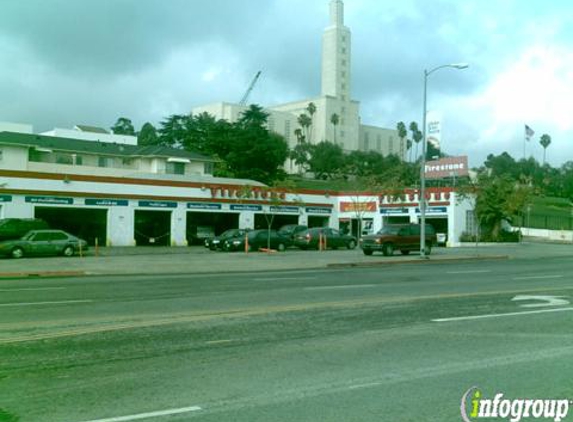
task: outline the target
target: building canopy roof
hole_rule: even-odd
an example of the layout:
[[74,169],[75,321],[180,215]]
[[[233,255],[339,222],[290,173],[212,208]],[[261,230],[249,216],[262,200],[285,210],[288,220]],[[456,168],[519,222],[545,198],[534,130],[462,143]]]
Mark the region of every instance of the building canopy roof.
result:
[[215,158],[198,153],[185,150],[155,145],[142,146],[112,143],[108,142],[92,141],[32,134],[28,134],[4,131],[0,133],[0,144],[16,145],[27,147],[36,147],[72,153],[97,154],[102,155],[110,155],[128,157],[163,157],[167,158],[171,157],[184,158],[196,161],[216,162]]

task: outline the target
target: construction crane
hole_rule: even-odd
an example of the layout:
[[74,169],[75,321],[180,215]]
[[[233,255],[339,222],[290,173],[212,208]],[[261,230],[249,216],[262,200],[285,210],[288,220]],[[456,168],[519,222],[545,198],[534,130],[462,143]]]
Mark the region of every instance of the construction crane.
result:
[[248,98],[250,95],[260,76],[262,72],[258,71],[257,73],[250,84],[247,90],[241,99],[239,103],[241,105],[246,105]]

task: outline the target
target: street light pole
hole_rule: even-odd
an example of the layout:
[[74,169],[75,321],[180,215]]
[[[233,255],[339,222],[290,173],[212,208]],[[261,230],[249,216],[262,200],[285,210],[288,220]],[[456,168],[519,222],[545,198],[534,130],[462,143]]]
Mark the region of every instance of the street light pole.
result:
[[422,150],[422,154],[420,174],[420,187],[419,200],[421,217],[420,222],[421,226],[420,231],[420,252],[421,258],[425,259],[429,257],[426,254],[426,228],[425,224],[426,220],[426,204],[425,173],[426,157],[427,143],[426,139],[427,123],[427,86],[428,76],[442,68],[466,69],[469,65],[465,63],[460,63],[456,64],[448,64],[439,66],[429,70],[424,69],[424,81],[423,104]]

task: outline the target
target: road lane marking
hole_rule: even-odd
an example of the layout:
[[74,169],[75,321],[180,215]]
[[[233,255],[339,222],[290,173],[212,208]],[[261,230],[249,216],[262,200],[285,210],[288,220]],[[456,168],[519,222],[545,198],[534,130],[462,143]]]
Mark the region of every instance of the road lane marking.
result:
[[543,279],[553,279],[562,278],[565,276],[561,275],[547,275],[543,276],[533,276],[519,277],[515,277],[511,279],[513,280],[524,280]]
[[205,344],[210,345],[227,344],[233,342],[237,340],[227,339],[225,340],[216,340],[206,341]]
[[302,289],[305,290],[310,290],[308,291],[319,290],[340,289],[364,288],[368,288],[377,286],[374,284],[363,284],[361,285],[351,285],[329,286],[316,286],[306,287]]
[[9,289],[0,289],[0,292],[12,292],[31,291],[37,291],[58,290],[62,290],[67,289],[64,287],[45,287],[41,288],[29,288]]
[[432,322],[444,322],[463,321],[483,319],[504,317],[526,315],[548,313],[554,312],[558,312],[573,311],[573,306],[568,308],[546,309],[540,310],[526,311],[505,313],[491,314],[480,315],[466,316],[446,318],[431,319]]
[[472,274],[485,273],[489,273],[492,271],[490,270],[468,270],[464,271],[448,271],[447,274]]
[[124,416],[101,419],[86,421],[87,422],[121,422],[137,420],[146,419],[156,417],[160,417],[193,412],[202,410],[202,408],[198,406],[187,407],[174,409],[137,414]]
[[273,278],[256,278],[253,280],[258,281],[282,281],[297,280],[295,281],[304,280],[313,280],[317,278],[318,277],[275,277]]
[[349,386],[348,389],[351,390],[367,388],[375,387],[383,385],[382,384],[382,382],[370,382],[372,383],[368,383],[353,385]]
[[92,300],[70,300],[66,301],[55,301],[35,302],[13,303],[8,303],[0,304],[0,307],[8,307],[29,306],[45,305],[58,304],[62,304],[85,303],[90,303],[94,301]]

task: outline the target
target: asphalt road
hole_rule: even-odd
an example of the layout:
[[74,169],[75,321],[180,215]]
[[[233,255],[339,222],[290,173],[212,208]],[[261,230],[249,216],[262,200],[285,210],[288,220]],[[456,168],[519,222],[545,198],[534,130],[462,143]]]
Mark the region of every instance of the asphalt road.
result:
[[[461,396],[474,385],[490,398],[498,391],[512,398],[572,398],[573,320],[573,261],[565,257],[553,258],[362,268],[185,276],[99,277],[0,281],[0,421],[114,422],[135,420],[166,421],[345,421],[459,421]],[[530,296],[553,296],[544,300]]]

